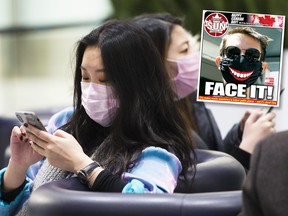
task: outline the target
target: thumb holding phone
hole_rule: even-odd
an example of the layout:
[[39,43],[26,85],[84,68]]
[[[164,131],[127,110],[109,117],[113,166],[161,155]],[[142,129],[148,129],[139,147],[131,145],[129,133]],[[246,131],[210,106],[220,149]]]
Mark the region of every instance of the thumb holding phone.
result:
[[13,190],[17,188],[22,185],[25,180],[27,170],[29,166],[41,160],[43,156],[34,151],[31,145],[32,142],[27,138],[27,134],[23,126],[20,127],[16,126],[12,129],[10,140],[10,146],[11,156],[6,170],[4,176],[3,187],[3,191],[8,192]]

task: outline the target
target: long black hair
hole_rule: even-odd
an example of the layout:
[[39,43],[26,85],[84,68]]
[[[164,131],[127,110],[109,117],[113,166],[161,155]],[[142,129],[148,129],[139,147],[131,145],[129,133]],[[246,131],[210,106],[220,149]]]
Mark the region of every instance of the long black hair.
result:
[[[145,147],[152,146],[158,146],[166,149],[176,155],[182,164],[184,174],[193,163],[190,158],[191,152],[194,152],[193,141],[176,107],[173,99],[174,95],[169,83],[169,79],[162,62],[161,57],[150,38],[144,31],[132,24],[124,21],[109,21],[91,32],[78,42],[76,53],[76,64],[74,84],[75,88],[74,93],[74,101],[75,111],[70,121],[65,125],[64,129],[73,134],[86,152],[94,150],[93,158],[98,161],[105,167],[110,168],[114,173],[121,174],[130,166]],[[93,46],[100,48],[103,63],[105,70],[105,75],[112,87],[114,96],[118,100],[119,107],[110,127],[104,128],[89,118],[81,104],[81,87],[80,83],[82,78],[80,68],[83,56],[86,48]]]
[[131,21],[146,32],[152,39],[156,47],[160,53],[163,59],[166,59],[167,57],[168,48],[171,42],[171,37],[172,31],[176,24],[182,26],[183,24],[183,19],[179,18],[180,17],[175,17],[167,13],[153,13],[151,14],[144,14],[134,17]]
[[[161,55],[164,65],[166,61],[167,57],[168,50],[171,43],[171,38],[172,32],[175,26],[178,25],[184,27],[184,18],[176,17],[168,13],[150,13],[146,14],[143,14],[135,17],[130,21],[145,31],[151,38]],[[197,124],[195,120],[195,117],[191,111],[192,110],[191,105],[190,96],[177,100],[176,103],[183,118],[192,130],[199,132]]]

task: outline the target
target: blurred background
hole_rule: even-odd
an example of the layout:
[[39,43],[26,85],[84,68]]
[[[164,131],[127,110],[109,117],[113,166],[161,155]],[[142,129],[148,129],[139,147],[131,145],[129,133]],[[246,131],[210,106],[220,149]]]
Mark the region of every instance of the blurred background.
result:
[[[106,20],[111,18],[122,19],[127,19],[143,13],[166,12],[185,18],[187,28],[194,34],[201,34],[202,10],[215,10],[283,15],[288,14],[288,5],[286,0],[172,0],[54,0],[0,0],[0,116],[14,117],[15,110],[28,110],[35,111],[48,110],[52,113],[72,104],[74,48],[78,39]],[[245,110],[252,107],[206,103],[211,108],[222,131],[222,135],[226,134],[231,125],[240,119]],[[279,113],[277,123],[279,130],[288,129],[287,123],[287,99],[288,87],[282,96],[281,106],[274,111]],[[284,84],[286,75],[282,72],[282,79]],[[285,53],[286,62],[288,61],[288,57]],[[284,47],[288,45],[286,39]],[[284,63],[284,70],[288,68]]]

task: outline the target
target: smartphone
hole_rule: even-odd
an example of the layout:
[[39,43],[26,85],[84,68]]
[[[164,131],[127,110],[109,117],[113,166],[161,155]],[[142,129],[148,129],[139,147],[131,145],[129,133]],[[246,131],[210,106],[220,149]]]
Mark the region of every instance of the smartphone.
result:
[[42,122],[41,121],[35,113],[30,111],[16,111],[15,114],[18,119],[21,123],[23,125],[25,123],[27,123],[41,130],[46,131],[46,129]]
[[[266,114],[267,114],[272,111],[274,107],[272,106],[267,110]],[[285,88],[282,88],[280,91],[280,97],[283,92],[284,92]]]

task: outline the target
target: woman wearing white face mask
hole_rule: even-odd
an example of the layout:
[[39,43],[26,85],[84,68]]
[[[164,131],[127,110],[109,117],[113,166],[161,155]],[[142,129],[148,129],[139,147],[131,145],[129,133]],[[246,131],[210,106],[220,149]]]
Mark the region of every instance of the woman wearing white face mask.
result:
[[[196,101],[196,93],[199,70],[199,44],[196,37],[192,37],[183,27],[183,20],[166,13],[164,14],[146,14],[136,17],[131,21],[146,31],[151,38],[158,49],[166,66],[166,69],[171,79],[171,83],[175,93],[178,107],[187,123],[193,131],[193,136],[196,142],[197,147],[207,149],[224,151],[233,155],[241,162],[244,167],[248,169],[250,159],[251,147],[255,146],[263,134],[267,132],[261,125],[265,124],[268,120],[264,118],[260,118],[263,113],[258,110],[253,112],[247,111],[239,123],[234,125],[223,140],[220,131],[211,111],[207,109],[204,103]],[[244,124],[246,129],[244,132]],[[262,135],[254,135],[258,133]],[[245,124],[247,119],[248,124]]]

